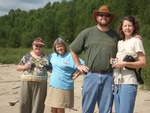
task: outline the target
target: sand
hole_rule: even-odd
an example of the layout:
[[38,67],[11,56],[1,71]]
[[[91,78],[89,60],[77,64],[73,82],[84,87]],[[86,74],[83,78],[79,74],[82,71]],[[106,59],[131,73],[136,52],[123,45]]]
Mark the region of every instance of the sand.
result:
[[[1,65],[0,63],[0,113],[19,113],[18,108],[19,110],[19,101],[20,83],[20,76],[22,72],[20,72],[16,71],[16,65],[14,64],[9,64]],[[139,88],[138,87],[138,92],[137,94],[135,108],[134,113],[150,113],[150,91],[144,91]],[[81,88],[83,76],[81,74],[75,81],[75,105],[73,109],[66,109],[66,113],[82,113],[81,100]],[[50,108],[46,106],[45,108],[45,112],[43,113],[50,113]],[[94,113],[98,113],[97,107]],[[114,107],[113,109],[113,113],[114,113]]]

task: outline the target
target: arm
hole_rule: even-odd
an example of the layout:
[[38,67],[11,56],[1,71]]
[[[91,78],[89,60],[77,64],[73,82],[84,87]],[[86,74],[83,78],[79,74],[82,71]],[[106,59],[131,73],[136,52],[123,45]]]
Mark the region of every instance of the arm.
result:
[[135,62],[129,62],[121,61],[117,61],[119,62],[114,65],[111,67],[118,68],[124,67],[127,66],[125,67],[136,68],[142,68],[146,66],[146,57],[142,52],[138,52],[137,54],[138,56],[138,60]]
[[138,57],[138,58],[136,62],[125,62],[125,66],[133,68],[142,68],[146,66],[146,59],[145,55],[141,52],[139,52],[137,53]]
[[78,70],[73,74],[72,79],[75,80],[80,74],[81,76],[82,72]]
[[31,67],[30,63],[26,63],[25,65],[20,65],[18,64],[16,68],[17,68],[17,71],[24,71],[26,69],[32,68]]
[[70,51],[71,53],[74,61],[77,67],[77,68],[79,71],[87,73],[89,70],[89,68],[84,65],[81,64],[79,58],[79,57],[76,53],[71,50]]

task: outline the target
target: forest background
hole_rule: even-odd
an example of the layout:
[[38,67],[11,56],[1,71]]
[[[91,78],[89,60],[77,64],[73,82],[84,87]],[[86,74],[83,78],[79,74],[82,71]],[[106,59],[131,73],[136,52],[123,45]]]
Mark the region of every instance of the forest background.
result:
[[23,11],[19,9],[15,10],[11,9],[8,14],[0,17],[0,64],[10,64],[15,63],[16,65],[25,53],[30,51],[32,42],[34,38],[39,37],[43,38],[45,43],[45,50],[44,48],[45,53],[52,53],[52,46],[55,39],[61,36],[67,43],[69,45],[83,29],[96,25],[96,24],[93,18],[93,10],[98,10],[101,5],[107,5],[110,7],[110,11],[116,14],[115,18],[110,27],[116,30],[119,24],[121,18],[126,15],[132,15],[140,20],[140,35],[142,36],[142,40],[145,48],[147,60],[147,67],[142,69],[142,77],[145,83],[142,87],[144,89],[150,90],[150,52],[149,46],[150,44],[150,6],[150,0],[69,0],[71,1],[62,0],[62,2],[54,2],[52,5],[49,1],[43,8],[36,9],[38,10],[33,9],[29,11]]

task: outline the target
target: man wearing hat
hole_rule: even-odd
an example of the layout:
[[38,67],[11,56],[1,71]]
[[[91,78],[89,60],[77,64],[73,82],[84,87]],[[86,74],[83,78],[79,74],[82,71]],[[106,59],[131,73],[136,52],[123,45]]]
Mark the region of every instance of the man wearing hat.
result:
[[[119,37],[119,36],[116,31],[115,31],[109,27],[109,24],[113,21],[115,14],[114,14],[109,10],[108,6],[103,5],[98,9],[100,10],[94,10],[93,13],[94,20],[97,22],[97,25],[86,29],[82,31],[72,43],[70,46],[70,49],[74,60],[78,69],[83,72],[85,73],[83,84],[82,95],[82,105],[83,113],[93,113],[95,108],[96,102],[98,105],[99,113],[111,113],[112,109],[112,99],[113,101],[112,86],[113,78],[112,73],[112,69],[110,63],[110,58],[114,58],[116,53],[117,48],[117,44]],[[85,65],[82,65],[79,60],[79,56],[84,50],[85,56]]]

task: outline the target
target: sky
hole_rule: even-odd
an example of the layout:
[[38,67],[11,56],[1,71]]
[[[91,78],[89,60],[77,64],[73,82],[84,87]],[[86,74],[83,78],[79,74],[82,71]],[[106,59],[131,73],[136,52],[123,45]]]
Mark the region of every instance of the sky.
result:
[[7,15],[11,9],[15,9],[14,10],[18,9],[28,11],[32,9],[36,9],[44,7],[48,2],[52,2],[51,3],[58,1],[62,1],[60,0],[0,0],[0,16]]

